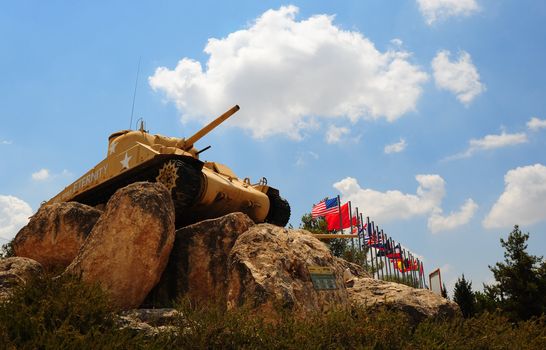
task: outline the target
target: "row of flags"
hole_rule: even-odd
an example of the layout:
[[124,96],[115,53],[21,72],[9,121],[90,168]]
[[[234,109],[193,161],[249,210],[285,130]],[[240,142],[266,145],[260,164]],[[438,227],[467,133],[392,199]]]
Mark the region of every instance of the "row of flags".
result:
[[358,207],[353,214],[350,201],[342,205],[339,196],[332,198],[327,198],[313,206],[311,213],[313,218],[324,217],[327,224],[328,231],[341,231],[342,234],[344,229],[350,229],[350,234],[358,236],[358,246],[361,251],[363,246],[369,248],[370,255],[365,262],[371,264],[372,269],[377,277],[383,279],[393,276],[406,279],[410,278],[413,285],[424,288],[425,284],[424,277],[424,267],[422,262],[409,251],[403,248],[401,244],[396,242],[385,234],[376,224],[367,217],[365,222],[362,213],[359,214]]

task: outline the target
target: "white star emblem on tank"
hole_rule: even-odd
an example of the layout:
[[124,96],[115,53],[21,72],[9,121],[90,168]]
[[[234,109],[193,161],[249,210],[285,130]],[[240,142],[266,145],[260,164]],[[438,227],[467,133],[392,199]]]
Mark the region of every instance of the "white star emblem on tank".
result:
[[123,169],[129,169],[129,162],[132,157],[133,156],[128,156],[128,154],[126,151],[124,159],[119,162],[122,164]]
[[115,153],[116,148],[118,144],[118,142],[113,142],[110,146],[109,154],[111,154]]

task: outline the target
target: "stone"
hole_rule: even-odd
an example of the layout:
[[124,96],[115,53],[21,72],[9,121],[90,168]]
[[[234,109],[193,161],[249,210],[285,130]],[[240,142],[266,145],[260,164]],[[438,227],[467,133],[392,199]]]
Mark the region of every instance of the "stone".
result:
[[0,259],[0,302],[9,298],[13,289],[15,287],[25,283],[31,279],[43,273],[43,269],[40,263],[29,258],[19,257],[10,257],[8,258]]
[[30,258],[37,261],[47,270],[56,269],[64,269],[71,263],[96,222],[101,215],[101,211],[76,202],[64,202],[41,207],[36,214],[31,217],[27,225],[18,232],[12,243],[16,256]]
[[[334,258],[326,245],[306,231],[288,229],[268,224],[260,224],[252,227],[238,238],[231,252],[229,270],[227,304],[228,309],[243,307],[249,307],[267,319],[276,319],[279,309],[292,312],[299,317],[305,317],[305,315],[335,309],[344,309],[349,305],[347,291],[345,287],[343,277],[345,269]],[[330,268],[334,272],[337,289],[329,290],[316,290],[313,285],[309,271],[309,266],[318,266]]]
[[72,263],[67,268],[65,273],[80,274],[83,280],[94,283],[98,282],[109,295],[115,308],[124,310],[138,307],[153,287],[157,284],[166,265],[174,242],[174,205],[169,191],[161,184],[156,183],[138,182],[118,190],[107,203],[105,210]]
[[116,322],[120,329],[128,329],[138,334],[142,334],[147,337],[153,337],[160,334],[171,333],[175,334],[178,329],[177,325],[182,317],[181,313],[175,309],[169,308],[163,308],[159,309],[135,309],[124,311],[117,315]]
[[355,278],[353,286],[347,289],[352,305],[370,308],[377,308],[384,307],[406,313],[415,324],[429,318],[450,318],[460,315],[460,309],[456,303],[435,294],[431,291],[427,289],[417,289],[401,284],[368,278]]
[[186,296],[193,301],[200,301],[204,300],[217,302],[225,304],[227,292],[228,260],[230,252],[237,238],[255,224],[246,214],[236,212],[218,218],[206,220],[177,230],[174,245],[166,268],[160,281],[147,298],[144,305],[148,307],[163,307],[172,305],[173,301],[182,296]]

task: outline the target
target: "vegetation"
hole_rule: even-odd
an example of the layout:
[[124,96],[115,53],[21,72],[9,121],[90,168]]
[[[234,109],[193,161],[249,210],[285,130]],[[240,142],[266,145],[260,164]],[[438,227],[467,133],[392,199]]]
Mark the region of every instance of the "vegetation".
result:
[[240,349],[331,349],[335,348],[366,349],[498,349],[507,348],[530,349],[546,349],[546,318],[533,319],[513,325],[503,315],[485,313],[475,318],[447,320],[431,320],[413,326],[405,314],[385,310],[372,312],[363,308],[350,311],[342,310],[301,318],[285,313],[276,321],[267,320],[249,310],[226,311],[218,305],[194,304],[184,300],[177,305],[181,315],[171,329],[154,336],[146,336],[134,331],[119,329],[115,316],[108,308],[107,298],[98,287],[86,285],[74,277],[64,276],[59,278],[38,278],[17,289],[12,298],[0,305],[0,344],[7,349]]
[[516,224],[506,240],[500,239],[501,246],[505,249],[504,261],[489,267],[493,274],[496,282],[491,285],[484,285],[484,291],[472,292],[471,283],[465,280],[464,275],[457,281],[454,291],[454,299],[459,305],[465,317],[470,317],[475,314],[500,312],[512,322],[528,320],[543,315],[546,311],[546,261],[541,257],[530,255],[527,251],[527,242],[530,233],[524,234]]
[[463,276],[457,280],[452,298],[460,305],[465,317],[449,320],[433,319],[414,325],[405,314],[387,310],[371,311],[365,308],[346,310],[335,310],[302,318],[279,310],[280,319],[270,320],[264,315],[246,309],[226,311],[224,307],[214,304],[195,304],[183,299],[176,306],[181,315],[169,329],[150,336],[121,326],[116,315],[110,308],[107,295],[96,285],[87,285],[78,278],[70,276],[41,276],[15,288],[10,298],[0,302],[0,343],[4,349],[237,349],[331,349],[335,348],[374,349],[546,349],[545,282],[545,261],[526,252],[529,234],[522,234],[517,225],[506,240],[500,240],[506,251],[504,262],[491,266],[496,282],[484,288],[484,292],[472,292],[472,283]]
[[0,248],[0,258],[6,258],[15,256],[14,250],[13,247],[11,240],[10,242],[3,244]]
[[507,315],[512,321],[526,320],[546,312],[546,261],[541,257],[530,255],[527,251],[527,242],[530,233],[525,234],[521,232],[517,224],[506,240],[501,238],[500,243],[505,250],[504,257],[504,262],[499,262],[489,268],[493,273],[496,282],[490,286],[485,286],[486,293],[493,304]]
[[0,304],[0,343],[7,349],[100,349],[128,347],[139,344],[138,339],[132,336],[126,331],[116,330],[113,315],[108,306],[108,299],[98,286],[91,286],[84,284],[77,278],[69,276],[63,276],[56,278],[49,276],[43,276],[34,279],[23,285],[16,288],[10,299]]
[[476,298],[472,290],[472,283],[466,280],[463,273],[462,278],[458,279],[455,285],[453,295],[453,299],[459,306],[464,317],[467,318],[472,317],[475,313]]
[[[350,262],[355,263],[363,267],[372,273],[372,268],[366,263],[366,259],[368,251],[368,248],[364,246],[362,250],[352,246],[348,239],[331,239],[326,242],[330,249],[333,255],[344,259]],[[323,217],[313,218],[311,214],[309,213],[302,216],[301,221],[300,228],[316,234],[326,234],[330,233],[327,229],[327,223]]]

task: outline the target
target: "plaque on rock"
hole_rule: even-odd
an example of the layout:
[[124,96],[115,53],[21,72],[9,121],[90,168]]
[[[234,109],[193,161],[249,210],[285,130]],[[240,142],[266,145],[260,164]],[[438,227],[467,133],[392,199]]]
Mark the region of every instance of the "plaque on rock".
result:
[[308,266],[308,270],[315,290],[333,290],[338,289],[336,282],[335,274],[333,269],[329,267],[315,266]]

